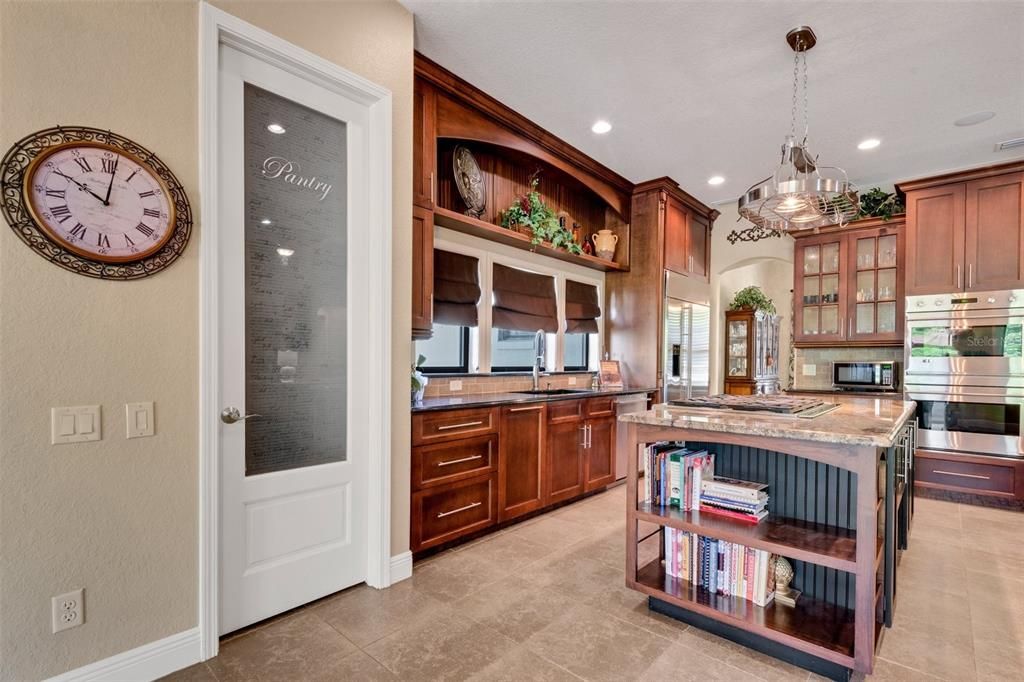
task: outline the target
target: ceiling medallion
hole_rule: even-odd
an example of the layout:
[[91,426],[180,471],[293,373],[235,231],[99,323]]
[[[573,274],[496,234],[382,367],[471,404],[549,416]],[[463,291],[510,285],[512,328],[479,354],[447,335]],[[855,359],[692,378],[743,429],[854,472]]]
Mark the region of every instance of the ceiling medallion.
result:
[[[729,235],[730,242],[753,241],[795,230],[809,229],[834,224],[845,225],[858,211],[859,199],[844,170],[837,167],[821,166],[808,147],[808,111],[806,54],[817,42],[811,27],[801,26],[788,31],[786,38],[794,53],[793,86],[790,132],[782,146],[780,164],[773,175],[751,186],[738,200],[739,215],[755,226]],[[803,90],[803,135],[798,142],[796,131],[798,95]]]

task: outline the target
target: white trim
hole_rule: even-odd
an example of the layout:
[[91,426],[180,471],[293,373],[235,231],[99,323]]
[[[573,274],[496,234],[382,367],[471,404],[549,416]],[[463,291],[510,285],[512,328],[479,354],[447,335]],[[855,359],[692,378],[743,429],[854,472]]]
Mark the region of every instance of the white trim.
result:
[[370,506],[368,510],[366,583],[377,588],[391,585],[390,529],[391,495],[390,466],[392,227],[392,97],[390,91],[305,50],[203,2],[200,6],[199,54],[200,186],[200,214],[203,237],[200,241],[200,423],[199,514],[200,521],[199,572],[199,627],[202,661],[218,653],[219,509],[219,382],[218,294],[217,185],[219,44],[225,44],[307,80],[364,103],[368,107],[369,185],[369,231],[373,236],[373,248],[363,255],[380,275],[380,287],[368,287],[369,304],[382,314],[366,321],[364,332],[378,351],[364,362],[378,379],[375,403],[368,406],[372,437],[377,446],[367,453]]
[[50,678],[47,682],[89,682],[134,680],[132,681],[154,680],[201,661],[200,629],[196,627],[186,631],[158,640]]
[[391,557],[390,563],[391,581],[391,585],[412,577],[413,571],[413,556],[411,551],[407,551]]

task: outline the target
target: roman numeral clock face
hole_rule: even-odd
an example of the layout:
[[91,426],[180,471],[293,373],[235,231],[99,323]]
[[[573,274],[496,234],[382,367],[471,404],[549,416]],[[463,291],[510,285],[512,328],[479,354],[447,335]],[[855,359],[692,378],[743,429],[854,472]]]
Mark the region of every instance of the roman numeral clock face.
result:
[[106,263],[123,263],[142,259],[160,250],[173,233],[175,222],[174,207],[166,185],[142,160],[122,150],[98,143],[80,142],[57,146],[39,156],[29,169],[25,182],[26,196],[35,221],[46,234],[65,248],[81,256]]

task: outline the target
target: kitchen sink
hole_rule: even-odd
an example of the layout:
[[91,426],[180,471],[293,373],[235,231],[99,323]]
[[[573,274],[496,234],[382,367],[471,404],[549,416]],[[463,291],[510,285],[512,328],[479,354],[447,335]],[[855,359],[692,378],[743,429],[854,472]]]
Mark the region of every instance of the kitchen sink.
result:
[[544,389],[530,390],[516,391],[516,393],[534,395],[563,395],[583,393],[588,393],[592,391],[585,389],[570,389],[561,388],[557,389]]

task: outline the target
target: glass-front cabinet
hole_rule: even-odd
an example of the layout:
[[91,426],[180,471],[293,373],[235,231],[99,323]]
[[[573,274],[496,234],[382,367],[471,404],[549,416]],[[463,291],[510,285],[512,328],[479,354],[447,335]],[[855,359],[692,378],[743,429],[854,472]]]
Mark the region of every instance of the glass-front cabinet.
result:
[[737,395],[769,394],[779,391],[778,369],[779,357],[779,317],[750,309],[726,311],[726,360],[725,393]]
[[903,342],[903,219],[898,217],[886,222],[874,218],[851,223],[847,228],[820,235],[797,235],[795,249],[794,309],[795,318],[794,340],[797,345],[841,345],[845,343],[895,345]]

